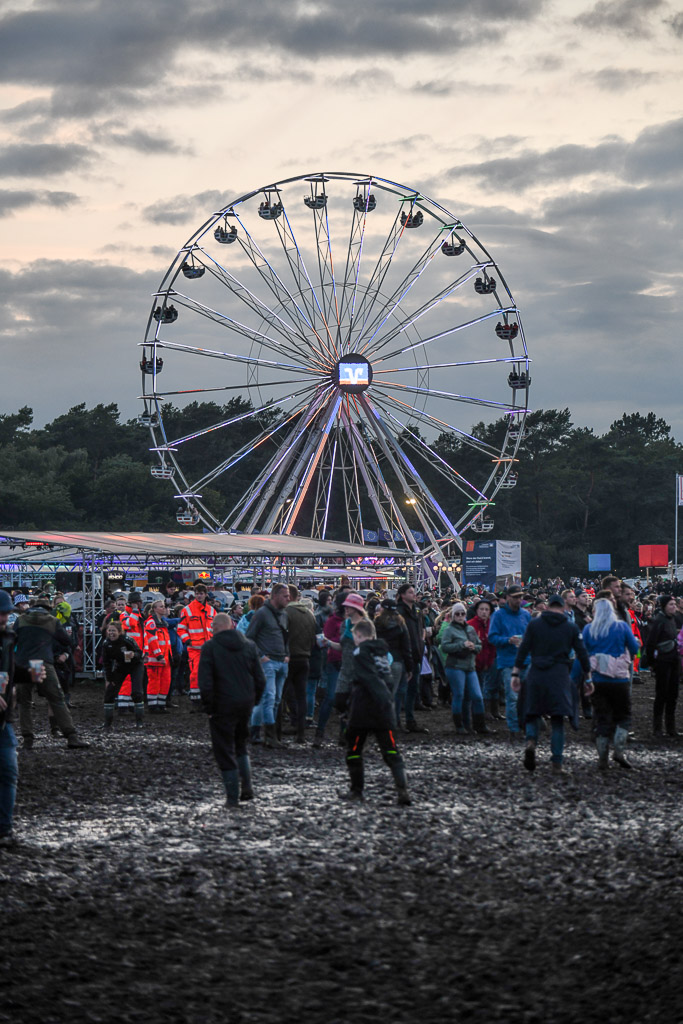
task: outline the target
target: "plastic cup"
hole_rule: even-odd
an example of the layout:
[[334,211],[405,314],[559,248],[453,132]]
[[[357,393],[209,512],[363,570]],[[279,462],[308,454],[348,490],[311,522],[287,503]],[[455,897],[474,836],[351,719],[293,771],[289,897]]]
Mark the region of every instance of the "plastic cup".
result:
[[4,696],[8,686],[9,680],[9,674],[6,672],[0,672],[0,695]]
[[44,661],[40,659],[29,660],[29,666],[32,672],[39,674],[44,665]]
[[134,656],[134,652],[127,650],[123,652],[124,654],[124,659],[126,662],[130,662]]

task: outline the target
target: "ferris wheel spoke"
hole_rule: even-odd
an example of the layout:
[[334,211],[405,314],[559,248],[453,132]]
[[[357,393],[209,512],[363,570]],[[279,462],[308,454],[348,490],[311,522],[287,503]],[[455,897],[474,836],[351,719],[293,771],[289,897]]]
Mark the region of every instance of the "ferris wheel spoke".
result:
[[267,348],[280,354],[284,352],[291,358],[298,359],[310,359],[311,354],[302,347],[290,341],[285,343],[248,326],[187,296],[174,291],[173,297],[180,305],[234,332],[243,336],[248,340],[262,345]]
[[496,358],[449,362],[447,363],[437,363],[382,369],[376,369],[385,359],[380,358],[377,362],[373,361],[373,378],[381,374],[388,374],[396,372],[406,372],[427,371],[443,368],[456,368],[468,366],[477,366],[491,364],[519,363],[520,361],[525,362],[524,357],[514,356]]
[[394,324],[386,334],[382,335],[377,344],[372,345],[373,341],[390,316],[395,312],[395,304],[365,344],[371,351],[373,358],[397,337],[403,333],[425,315],[437,307],[440,303],[473,278],[473,277],[491,264],[476,264],[447,286],[409,315],[403,316]]
[[185,443],[199,437],[234,424],[234,423],[254,417],[269,410],[279,407],[294,398],[307,393],[314,389],[318,385],[311,385],[279,400],[267,402],[259,408],[253,409],[176,439],[163,446],[169,448],[176,448]]
[[444,229],[442,227],[420,257],[387,299],[383,303],[372,319],[370,319],[371,308],[359,330],[357,344],[361,347],[357,350],[362,353],[369,347],[376,336],[393,313],[395,309],[403,300],[430,265],[440,249]]
[[396,544],[393,532],[393,523],[398,521],[403,536],[407,539],[409,535],[407,524],[403,521],[396,519],[393,497],[379,466],[377,459],[353,423],[348,410],[342,410],[342,423],[352,449],[354,458],[364,481],[370,501],[377,516],[380,527],[388,534],[390,547],[395,548]]
[[348,331],[352,329],[354,321],[359,278],[369,208],[370,190],[373,181],[370,179],[366,182],[357,183],[356,198],[360,196],[360,184],[364,187],[364,199],[363,204],[359,210],[354,203],[343,283],[341,289],[339,326],[337,337],[337,348],[343,352],[346,339],[342,337],[342,324],[348,323]]
[[466,497],[471,498],[471,491],[479,498],[485,499],[485,494],[461,474],[456,471],[451,465],[436,452],[417,434],[412,431],[408,425],[396,417],[382,402],[375,398],[375,403],[384,413],[390,419],[409,437],[408,443],[414,451],[430,461],[433,468],[452,484],[458,488]]
[[[393,389],[397,389],[404,393],[430,396],[477,406],[484,408],[490,408],[502,410],[509,413],[510,409],[509,404],[501,403],[472,396],[468,396],[434,389],[420,387],[383,380],[376,382],[377,388],[385,392]],[[375,383],[373,379],[373,388]]]
[[193,354],[206,357],[246,364],[264,369],[291,370],[313,375],[319,377],[319,371],[309,366],[284,363],[278,361],[265,359],[261,357],[245,356],[234,353],[178,343],[168,342],[159,338],[154,344],[160,348]]
[[[341,397],[333,395],[328,404],[318,417],[315,430],[311,430],[309,440],[296,469],[295,479],[303,468],[303,474],[296,482],[296,488],[294,496],[286,512],[281,519],[282,525],[280,533],[287,534],[291,533],[297,517],[312,481],[324,448],[329,437],[330,431],[337,416]],[[272,514],[269,522],[272,528],[273,519]],[[278,502],[274,512],[279,513]]]
[[302,296],[300,302],[294,297],[277,272],[255,241],[242,219],[235,213],[235,218],[241,226],[244,236],[238,234],[238,241],[243,251],[268,289],[280,303],[282,307],[295,317],[299,325],[299,334],[305,339],[310,336],[310,344],[316,341],[321,354],[323,353],[322,341],[316,330],[313,322],[305,307]]
[[371,275],[369,282],[357,305],[354,320],[347,330],[343,351],[348,352],[353,349],[360,330],[357,326],[358,322],[364,323],[382,287],[383,282],[405,230],[405,226],[401,222],[401,211],[400,206]]
[[465,322],[409,345],[395,350],[390,353],[383,356],[383,361],[388,360],[398,355],[404,354],[421,346],[425,346],[434,341],[444,338],[491,319],[506,314],[517,313],[516,307],[509,307],[505,308],[498,308],[488,313]]
[[329,464],[325,465],[325,458],[321,460],[317,481],[316,494],[312,525],[312,537],[324,539],[326,534],[329,512],[331,504],[331,496],[335,475],[339,437],[339,432],[335,429],[329,459]]
[[[239,384],[219,387],[187,389],[166,392],[156,391],[150,392],[148,396],[155,399],[163,399],[169,397],[193,394],[205,394],[229,391],[237,391],[244,392],[245,388],[244,384]],[[290,378],[286,380],[274,381],[269,381],[261,386],[271,387],[285,385],[290,385],[294,383],[305,383],[309,382],[309,378]]]
[[275,455],[264,471],[259,476],[249,490],[232,510],[226,520],[236,527],[240,524],[249,510],[260,497],[260,502],[247,525],[247,532],[251,533],[256,527],[290,466],[308,431],[326,402],[331,390],[331,386],[313,395],[307,407],[297,412],[299,420],[283,443],[280,453]]
[[[406,496],[413,494],[413,490],[404,471],[404,465],[408,473],[429,498],[432,505],[442,514],[444,522],[449,529],[451,525],[448,518],[431,496],[414,468],[394,439],[384,423],[380,414],[374,407],[365,394],[359,397],[360,403],[364,410],[366,418],[377,440],[402,487]],[[418,518],[429,539],[433,544],[437,544],[433,528],[419,501],[413,507]]]
[[[282,204],[282,224],[280,218],[275,220],[275,225],[285,257],[289,266],[297,289],[306,307],[314,327],[318,318],[322,321],[323,329],[316,332],[316,337],[333,363],[339,356],[327,322],[315,289],[310,278],[304,259],[296,240],[292,226],[283,203]],[[307,293],[310,288],[311,302],[309,302]]]
[[402,410],[407,410],[410,414],[410,418],[416,418],[425,424],[441,428],[441,433],[445,430],[455,433],[465,444],[488,456],[496,458],[500,455],[500,451],[489,444],[453,425],[421,410],[416,409],[388,394],[385,399]]
[[253,312],[267,322],[269,328],[275,331],[306,358],[310,359],[312,355],[309,342],[308,335],[303,335],[300,329],[285,320],[266,303],[262,301],[233,274],[216,261],[205,251],[201,250],[207,258],[207,263],[197,260],[201,264],[207,267],[210,273]]
[[[311,197],[314,203],[312,213],[314,218],[323,319],[327,325],[333,324],[335,337],[337,337],[340,325],[340,313],[337,294],[327,201],[327,197],[325,193],[325,183],[326,179],[324,175],[322,178],[311,182]],[[322,193],[317,192],[317,183],[322,183]],[[323,206],[317,205],[322,200]]]

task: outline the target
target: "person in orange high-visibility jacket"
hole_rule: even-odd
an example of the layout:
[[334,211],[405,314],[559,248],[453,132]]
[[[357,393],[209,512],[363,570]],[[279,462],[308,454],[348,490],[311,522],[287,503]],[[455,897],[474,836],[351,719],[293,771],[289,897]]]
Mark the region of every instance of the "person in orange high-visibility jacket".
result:
[[198,682],[198,671],[201,649],[204,643],[212,639],[212,620],[216,613],[214,608],[207,603],[207,587],[202,584],[197,584],[194,589],[194,599],[186,606],[182,610],[179,623],[177,627],[177,634],[187,648],[190,672],[190,699],[195,709],[199,708],[201,699]]
[[163,619],[165,604],[164,600],[154,601],[151,607],[151,613],[144,623],[144,649],[147,680],[148,709],[150,713],[166,712],[166,699],[170,688],[171,674],[172,650],[169,631]]
[[[134,591],[129,594],[128,603],[125,612],[118,614],[125,633],[142,651],[144,646],[144,637],[143,618],[141,609],[142,603],[142,597],[140,593]],[[133,701],[131,693],[131,677],[127,676],[120,688],[116,700],[117,707],[120,711],[133,710]]]

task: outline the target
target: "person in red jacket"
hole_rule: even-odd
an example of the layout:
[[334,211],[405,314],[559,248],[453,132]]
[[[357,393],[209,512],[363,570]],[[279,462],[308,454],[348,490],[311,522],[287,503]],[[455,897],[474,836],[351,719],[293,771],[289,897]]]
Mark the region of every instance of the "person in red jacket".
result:
[[202,584],[197,584],[194,589],[194,598],[188,605],[183,608],[177,628],[177,634],[187,648],[190,672],[190,699],[195,710],[199,710],[201,699],[198,681],[198,671],[201,648],[207,641],[212,639],[212,620],[216,614],[215,609],[207,603],[207,587]]
[[[118,616],[125,633],[137,646],[142,651],[144,647],[144,620],[142,614],[142,596],[139,592],[131,591],[128,598],[128,604],[123,612],[118,611]],[[116,704],[119,711],[133,711],[134,705],[131,683],[131,677],[129,674],[123,681],[116,698]]]
[[475,602],[471,610],[471,617],[468,622],[474,629],[482,645],[481,649],[477,654],[475,662],[475,669],[479,679],[486,710],[492,720],[498,720],[502,718],[498,710],[498,697],[497,672],[495,667],[496,657],[496,649],[488,640],[489,621],[494,610],[493,603],[485,597]]
[[162,599],[152,604],[149,616],[144,623],[144,651],[148,682],[147,686],[148,706],[149,713],[166,712],[166,700],[170,688],[172,652],[169,630],[164,621],[165,603]]

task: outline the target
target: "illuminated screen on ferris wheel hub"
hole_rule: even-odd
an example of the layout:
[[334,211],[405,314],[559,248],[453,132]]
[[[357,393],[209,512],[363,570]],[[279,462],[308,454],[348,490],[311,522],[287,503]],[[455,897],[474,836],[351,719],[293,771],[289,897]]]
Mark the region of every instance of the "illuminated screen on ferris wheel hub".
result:
[[343,393],[359,393],[366,390],[372,382],[372,368],[369,362],[365,357],[351,353],[337,362],[333,374],[333,382]]

